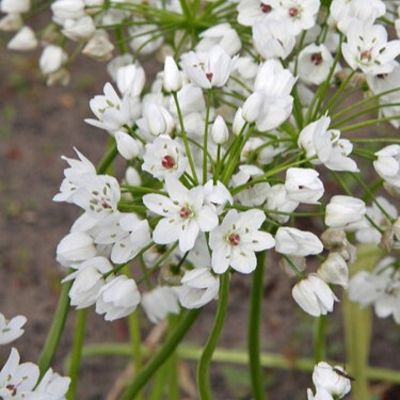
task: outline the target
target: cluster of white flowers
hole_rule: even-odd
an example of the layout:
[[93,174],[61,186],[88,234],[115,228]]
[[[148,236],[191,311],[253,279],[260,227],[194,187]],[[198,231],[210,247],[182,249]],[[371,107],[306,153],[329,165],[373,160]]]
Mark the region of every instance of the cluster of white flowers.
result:
[[[18,351],[13,347],[8,358],[0,371],[0,398],[5,400],[12,399],[41,400],[64,400],[70,383],[70,378],[62,377],[58,374],[53,372],[51,368],[39,379],[39,370],[38,366],[30,362],[20,364],[20,357]],[[20,315],[8,320],[0,312],[0,345],[5,345],[10,343],[19,338],[25,332],[22,328],[27,321],[25,317]]]

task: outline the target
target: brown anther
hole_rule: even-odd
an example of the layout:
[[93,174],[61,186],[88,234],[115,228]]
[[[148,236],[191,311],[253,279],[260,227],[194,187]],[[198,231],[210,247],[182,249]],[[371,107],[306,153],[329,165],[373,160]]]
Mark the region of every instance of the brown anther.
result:
[[240,236],[236,233],[232,233],[228,238],[230,245],[235,246],[239,245],[240,241]]
[[292,7],[288,10],[288,12],[290,17],[295,18],[293,17],[298,17],[296,16],[300,13],[299,12],[298,8]]
[[14,396],[17,394],[17,390],[16,386],[12,384],[8,384],[6,387],[7,390],[11,391],[11,395]]
[[211,72],[210,72],[206,73],[206,75],[207,79],[211,82],[213,75],[213,73]]
[[168,169],[172,169],[175,165],[175,161],[173,157],[169,155],[165,155],[167,156],[164,156],[161,163],[164,168]]
[[260,6],[261,10],[263,13],[267,13],[271,12],[272,8],[269,4],[268,4],[261,3]]
[[321,64],[323,60],[321,53],[313,53],[311,56],[311,62],[315,65],[317,66]]
[[183,219],[187,219],[191,215],[191,211],[190,209],[186,207],[182,207],[180,211],[179,212],[180,217]]
[[372,57],[371,56],[371,52],[370,50],[366,50],[361,53],[360,58],[362,60],[366,60],[370,61]]

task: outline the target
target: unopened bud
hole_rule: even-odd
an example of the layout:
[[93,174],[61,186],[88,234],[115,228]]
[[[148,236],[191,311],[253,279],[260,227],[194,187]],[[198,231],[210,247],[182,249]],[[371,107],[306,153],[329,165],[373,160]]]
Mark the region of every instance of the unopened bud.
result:
[[181,74],[175,61],[171,56],[167,56],[165,60],[164,66],[163,85],[165,91],[169,93],[172,92],[176,92],[180,90],[182,86],[182,79]]
[[224,120],[221,116],[217,116],[212,127],[211,131],[211,135],[213,140],[215,144],[221,145],[227,142],[229,138],[229,133],[228,128]]

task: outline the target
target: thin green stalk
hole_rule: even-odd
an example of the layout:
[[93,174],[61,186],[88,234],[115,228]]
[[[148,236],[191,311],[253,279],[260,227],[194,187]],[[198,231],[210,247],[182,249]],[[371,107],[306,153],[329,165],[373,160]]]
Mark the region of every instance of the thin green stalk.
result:
[[124,37],[124,33],[121,25],[117,26],[116,26],[114,30],[116,38],[116,44],[118,44],[118,46],[120,54],[125,54],[129,52],[129,51],[126,39]]
[[396,120],[400,119],[400,116],[393,116],[391,117],[386,117],[374,119],[372,119],[358,123],[341,128],[341,132],[346,132],[371,126],[384,122],[389,122],[392,120]]
[[263,298],[264,282],[265,258],[266,253],[264,251],[257,253],[257,267],[253,274],[253,280],[251,292],[250,311],[248,327],[248,349],[251,381],[252,385],[252,394],[254,400],[265,400],[266,398],[265,387],[261,365],[260,354],[261,354],[260,337],[260,329],[262,302]]
[[144,386],[155,373],[165,362],[169,358],[196,320],[202,309],[196,309],[188,312],[186,314],[177,325],[176,328],[169,338],[167,338],[159,351],[132,380],[123,393],[119,400],[130,400],[134,399]]
[[325,339],[326,333],[327,319],[327,315],[322,315],[316,319],[315,323],[314,338],[314,358],[315,364],[323,360],[327,359]]
[[181,130],[181,132],[185,148],[186,153],[188,158],[192,174],[192,176],[196,184],[197,186],[198,184],[198,178],[197,176],[195,167],[188,140],[183,121],[182,113],[180,107],[177,94],[176,92],[172,92],[176,107]]
[[75,326],[74,342],[72,352],[72,357],[68,376],[71,378],[71,382],[69,388],[66,398],[69,400],[75,400],[76,396],[79,373],[80,366],[82,358],[82,350],[84,341],[86,326],[87,309],[83,309],[77,311]]
[[56,352],[62,335],[64,330],[65,325],[69,310],[69,291],[72,285],[72,281],[68,281],[63,284],[59,300],[55,314],[53,318],[51,327],[49,331],[44,345],[40,355],[38,364],[40,371],[40,376],[42,377],[50,367],[54,358]]
[[[133,364],[135,368],[135,374],[142,370],[142,346],[140,330],[140,322],[139,317],[137,309],[136,311],[129,315],[128,319],[130,336],[132,348],[132,353],[131,355]],[[144,398],[142,392],[137,393],[137,400],[141,400]]]
[[200,398],[200,400],[212,400],[213,398],[210,382],[210,369],[211,361],[219,339],[226,318],[228,306],[230,276],[228,272],[220,276],[220,284],[219,301],[213,327],[209,337],[199,361],[197,373],[198,390]]
[[207,163],[208,141],[209,119],[210,115],[211,99],[211,93],[209,89],[207,92],[207,98],[206,113],[204,129],[203,153],[203,184],[205,184],[207,180]]
[[105,174],[117,155],[118,155],[118,152],[117,147],[115,141],[108,149],[105,155],[101,161],[99,163],[97,167],[97,173],[100,174]]

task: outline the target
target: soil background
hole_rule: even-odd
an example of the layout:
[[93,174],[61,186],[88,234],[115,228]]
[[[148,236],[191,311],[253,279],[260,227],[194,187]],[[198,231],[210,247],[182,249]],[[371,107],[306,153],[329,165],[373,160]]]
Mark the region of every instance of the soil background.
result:
[[[38,53],[19,54],[5,51],[6,35],[0,37],[0,287],[0,311],[8,317],[22,314],[28,318],[25,335],[13,344],[19,350],[23,361],[37,361],[53,316],[61,286],[60,282],[66,271],[55,262],[55,250],[58,243],[68,232],[79,211],[72,205],[51,202],[53,195],[57,193],[66,165],[61,156],[75,157],[74,146],[96,164],[102,156],[107,143],[107,133],[84,123],[84,118],[92,117],[88,104],[91,97],[102,92],[102,87],[108,79],[104,64],[84,59],[78,60],[71,68],[72,81],[68,87],[47,87],[37,69]],[[312,342],[313,320],[297,307],[291,297],[291,283],[279,269],[277,260],[271,258],[267,264],[262,323],[262,346],[265,351],[284,355],[289,360],[312,355]],[[106,400],[115,380],[126,368],[129,360],[115,357],[83,360],[78,392],[78,400]],[[236,274],[233,278],[228,317],[220,345],[224,348],[245,350],[251,277]],[[370,365],[400,369],[400,330],[391,319],[375,321]],[[213,389],[217,400],[247,400],[251,398],[246,367],[221,364],[212,368]],[[300,400],[306,398],[306,387],[312,387],[311,374],[295,371],[265,370],[268,398],[274,400]],[[91,309],[89,313],[86,344],[113,341],[124,343],[128,340],[128,331],[125,320],[107,323]],[[335,308],[333,322],[328,325],[328,343],[329,357],[345,365],[340,303]],[[214,318],[215,304],[206,306],[187,339],[203,346],[206,340]],[[63,375],[63,360],[71,349],[75,311],[71,311],[64,336],[52,368]],[[396,388],[375,384],[374,389],[379,400],[400,400],[400,395]],[[8,356],[10,346],[1,346],[0,351],[0,366]],[[142,314],[142,331],[144,338],[152,327]],[[195,362],[186,362],[191,379],[194,383]],[[182,399],[195,399],[195,396],[182,392]]]

